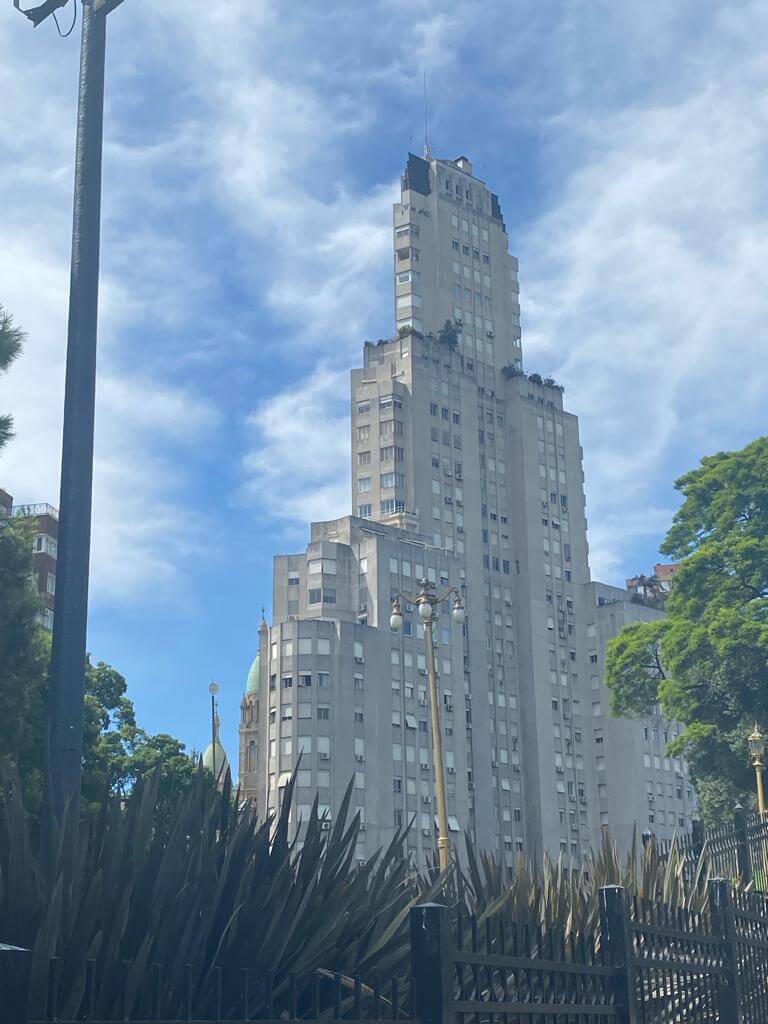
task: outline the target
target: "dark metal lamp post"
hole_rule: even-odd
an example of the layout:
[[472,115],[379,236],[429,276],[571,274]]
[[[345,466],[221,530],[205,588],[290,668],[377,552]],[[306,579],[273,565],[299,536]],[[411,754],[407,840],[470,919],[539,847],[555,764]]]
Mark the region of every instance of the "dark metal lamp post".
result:
[[[46,812],[62,824],[66,808],[71,805],[76,820],[80,794],[92,492],[98,293],[106,18],[123,0],[82,0],[82,28],[77,127],[71,268],[60,495],[57,577],[47,712]],[[69,0],[49,0],[37,7],[23,12],[36,26]]]

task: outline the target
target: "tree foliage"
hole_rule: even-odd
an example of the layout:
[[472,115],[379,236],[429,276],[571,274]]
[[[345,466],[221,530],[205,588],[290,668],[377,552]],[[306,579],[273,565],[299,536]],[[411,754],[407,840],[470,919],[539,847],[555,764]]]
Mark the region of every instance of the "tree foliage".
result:
[[[45,742],[45,707],[48,663],[50,656],[50,633],[38,623],[42,606],[33,577],[33,533],[27,523],[1,515],[0,520],[0,761],[18,768],[27,808],[36,816],[42,797]],[[195,768],[182,743],[168,734],[151,735],[137,724],[133,703],[127,695],[126,680],[118,671],[102,661],[93,666],[87,656],[85,678],[82,793],[85,805],[94,808],[102,803],[106,794],[130,790],[139,776],[159,765],[161,789],[170,791],[190,785]]]
[[42,767],[41,754],[44,737],[44,713],[45,684],[49,655],[49,636],[37,620],[43,606],[32,576],[32,532],[27,524],[0,514],[0,760],[20,766],[26,800],[36,807],[42,790]]
[[762,436],[741,450],[705,457],[698,468],[681,477],[675,485],[684,497],[661,549],[664,554],[681,561],[666,607],[667,617],[661,622],[633,624],[610,643],[606,666],[614,713],[644,715],[657,703],[667,717],[678,720],[686,727],[670,751],[688,759],[707,820],[719,821],[737,799],[746,804],[753,801],[754,779],[745,739],[755,722],[768,726],[768,438]]
[[[23,331],[19,328],[14,326],[12,316],[0,303],[0,375],[4,373],[20,353],[24,337]],[[8,441],[13,435],[13,420],[11,416],[3,413],[0,417],[0,452],[4,448]]]

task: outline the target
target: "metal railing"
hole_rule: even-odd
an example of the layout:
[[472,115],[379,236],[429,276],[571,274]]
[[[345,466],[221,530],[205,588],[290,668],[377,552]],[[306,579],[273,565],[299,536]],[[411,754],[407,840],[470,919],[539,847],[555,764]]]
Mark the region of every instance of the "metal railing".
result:
[[[599,889],[599,914],[594,932],[575,937],[518,924],[505,911],[480,921],[451,907],[431,903],[415,906],[410,913],[410,956],[401,976],[384,980],[321,970],[302,975],[214,965],[203,970],[189,965],[175,986],[162,966],[125,961],[115,973],[101,971],[98,959],[79,965],[62,956],[33,967],[31,953],[0,950],[0,980],[4,1024],[87,1021],[96,1024],[111,1022],[290,1022],[411,1020],[427,1024],[766,1024],[768,1020],[768,901],[765,896],[732,890],[729,880],[710,880],[706,910],[701,913],[630,897],[620,885]],[[45,1011],[27,1018],[23,1008],[33,985],[43,989]]]
[[15,518],[25,518],[41,516],[48,516],[58,521],[58,509],[47,503],[33,503],[24,505],[13,505],[11,511],[11,516]]

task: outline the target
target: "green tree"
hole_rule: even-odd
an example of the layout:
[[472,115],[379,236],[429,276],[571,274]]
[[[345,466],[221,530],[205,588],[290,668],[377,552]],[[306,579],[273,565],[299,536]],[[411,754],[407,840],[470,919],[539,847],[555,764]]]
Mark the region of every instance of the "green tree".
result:
[[614,713],[644,715],[658,703],[666,716],[680,721],[685,729],[669,749],[688,758],[706,819],[715,822],[730,814],[734,802],[753,803],[754,778],[745,738],[756,721],[768,726],[768,438],[762,436],[741,450],[703,457],[700,467],[684,475],[674,484],[684,498],[660,550],[681,563],[666,605],[667,617],[661,622],[633,624],[610,643],[606,666]]
[[[0,304],[0,374],[4,373],[19,354],[21,350],[24,335],[22,330],[14,326],[12,316]],[[13,420],[11,416],[3,413],[0,417],[0,452],[13,435]]]
[[86,671],[83,756],[83,798],[89,804],[98,806],[107,792],[128,792],[141,775],[159,766],[161,791],[168,792],[184,788],[192,782],[195,766],[183,743],[166,734],[151,735],[137,725],[133,703],[128,697],[125,678],[114,668],[103,662],[92,665],[88,658]]
[[42,790],[42,773],[39,755],[43,745],[45,685],[51,638],[39,623],[42,604],[32,574],[32,534],[29,525],[0,513],[0,759],[19,765],[26,800],[37,806]]
[[[32,572],[33,534],[27,524],[0,514],[0,761],[17,766],[27,807],[36,815],[42,799],[45,744],[45,708],[48,664],[50,656],[50,633],[39,624],[41,603]],[[106,794],[130,790],[140,775],[160,765],[160,786],[163,791],[185,788],[192,780],[195,766],[180,741],[166,734],[151,735],[137,725],[133,702],[128,698],[126,681],[118,671],[102,661],[93,666],[87,658],[85,680],[82,793],[85,805],[94,808],[101,804]]]

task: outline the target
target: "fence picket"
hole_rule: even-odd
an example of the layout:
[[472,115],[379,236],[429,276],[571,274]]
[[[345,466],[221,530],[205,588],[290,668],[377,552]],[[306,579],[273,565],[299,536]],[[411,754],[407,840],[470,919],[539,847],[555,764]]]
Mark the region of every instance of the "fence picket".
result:
[[617,1024],[638,1024],[639,1020],[635,979],[633,944],[626,891],[620,886],[609,886],[600,888],[601,940],[604,944],[608,963],[615,968],[614,986],[617,1008]]

